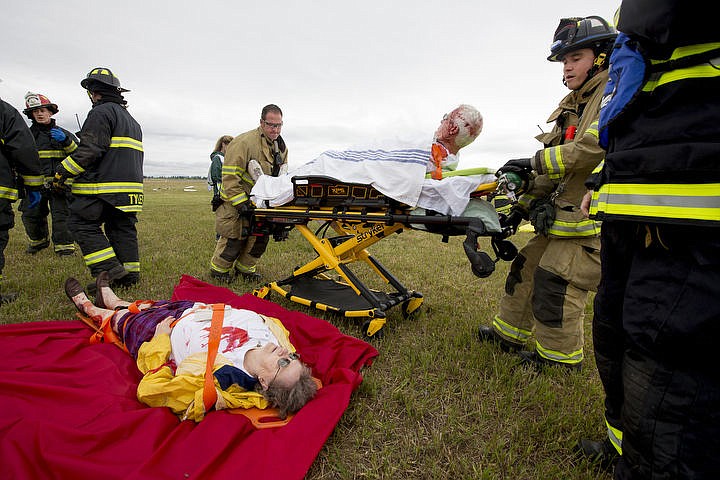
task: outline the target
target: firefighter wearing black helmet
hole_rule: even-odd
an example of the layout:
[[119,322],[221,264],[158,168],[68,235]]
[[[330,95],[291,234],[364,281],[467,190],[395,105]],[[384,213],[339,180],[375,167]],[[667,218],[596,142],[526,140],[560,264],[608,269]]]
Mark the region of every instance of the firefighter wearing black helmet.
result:
[[[601,98],[607,78],[607,59],[616,33],[603,18],[593,16],[584,18],[566,18],[561,20],[555,32],[548,60],[563,63],[563,83],[571,90],[547,120],[554,123],[553,130],[535,137],[545,146],[530,158],[510,160],[498,172],[532,171],[537,173],[532,189],[520,197],[506,220],[516,227],[523,218],[530,218],[536,233],[513,261],[498,314],[494,318],[491,326],[481,326],[479,332],[480,340],[498,343],[505,350],[519,353],[522,361],[534,367],[559,366],[579,370],[584,357],[583,320],[588,293],[596,289],[600,273],[599,250],[599,223],[585,218],[579,207],[585,192],[584,179],[603,160],[604,152],[598,144],[597,124]],[[524,352],[523,348],[534,332],[536,350]]]
[[18,111],[0,98],[0,305],[12,301],[17,297],[17,293],[2,292],[1,287],[4,262],[4,251],[9,239],[9,231],[14,225],[14,216],[12,204],[25,193],[23,188],[32,190],[35,201],[39,201],[40,195],[38,191],[43,185],[42,171],[38,154],[32,134]]
[[[33,208],[29,208],[29,199],[25,198],[21,202],[22,219],[29,242],[26,253],[35,254],[50,245],[50,234],[47,218],[50,214],[52,221],[52,239],[54,252],[59,256],[73,255],[75,251],[74,240],[67,226],[67,221],[69,214],[68,193],[44,188],[39,204]],[[25,97],[26,108],[22,111],[32,122],[30,128],[34,138],[42,164],[45,185],[50,186],[53,177],[58,164],[77,149],[77,139],[71,132],[57,125],[53,117],[59,110],[57,104],[53,103],[44,95],[28,91]]]
[[53,189],[68,189],[68,179],[72,179],[69,227],[82,252],[85,263],[94,277],[107,270],[114,286],[127,286],[137,283],[140,277],[140,262],[136,227],[137,217],[143,206],[143,156],[142,133],[140,126],[130,114],[122,93],[130,91],[121,87],[119,79],[108,68],[100,67],[90,71],[80,83],[87,91],[93,105],[79,133],[80,143],[76,151],[64,159],[56,169]]

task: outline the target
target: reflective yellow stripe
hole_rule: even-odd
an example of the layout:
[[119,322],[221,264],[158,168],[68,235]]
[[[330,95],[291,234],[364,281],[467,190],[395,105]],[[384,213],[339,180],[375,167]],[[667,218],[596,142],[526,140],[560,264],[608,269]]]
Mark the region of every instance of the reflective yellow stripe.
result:
[[495,330],[502,334],[502,336],[506,337],[510,339],[516,343],[523,343],[528,340],[531,334],[531,331],[518,328],[511,325],[503,321],[500,317],[496,315],[493,321],[493,326]]
[[85,169],[73,160],[71,156],[67,156],[61,163],[62,167],[72,176],[76,176],[85,171]]
[[614,448],[615,448],[619,455],[622,455],[622,444],[623,432],[620,430],[610,425],[606,418],[605,422],[607,427],[608,433],[608,437]]
[[240,194],[239,194],[227,199],[227,200],[231,202],[233,206],[236,206],[241,204],[249,200],[249,197],[244,192]]
[[595,138],[599,138],[598,129],[598,122],[594,122],[586,129],[585,133],[594,136]]
[[246,171],[238,166],[227,166],[223,165],[222,170],[222,175],[234,175],[240,177],[241,181],[243,181],[251,185],[255,184],[254,180],[248,175]]
[[[651,75],[650,79],[643,87],[643,92],[652,92],[658,87],[675,81],[694,78],[711,78],[720,76],[720,69],[707,62],[706,63],[685,68],[681,68],[665,72],[659,72]],[[661,65],[693,55],[699,54],[720,48],[720,43],[708,43],[702,44],[692,45],[676,48],[670,58],[663,60],[650,60],[653,65]]]
[[102,250],[97,251],[83,256],[86,266],[88,266],[102,262],[116,257],[116,256],[111,246]]
[[70,154],[74,152],[78,147],[76,143],[72,140],[71,139],[71,143],[63,148],[64,152],[69,155]]
[[562,154],[561,145],[544,149],[544,160],[545,172],[551,179],[558,179],[565,175],[565,167],[562,158]]
[[601,172],[604,166],[604,160],[605,162],[604,158],[595,168],[592,172],[592,174],[597,174]]
[[2,198],[7,199],[11,201],[15,201],[19,199],[18,190],[14,188],[0,186],[0,198]]
[[128,137],[112,137],[111,142],[109,146],[111,148],[129,148],[143,152],[142,142],[138,140]]
[[211,269],[220,273],[229,273],[232,267],[230,268],[223,268],[215,264],[211,261],[210,263]]
[[583,359],[583,350],[582,348],[576,351],[567,354],[557,351],[544,348],[540,343],[536,341],[536,350],[539,355],[545,359],[561,363],[570,364],[579,364]]
[[67,154],[64,150],[39,150],[38,152],[39,156],[41,159],[64,158],[68,155]]
[[601,223],[590,219],[577,222],[570,222],[555,220],[547,232],[551,235],[562,237],[586,237],[599,235]]
[[257,267],[254,265],[249,267],[240,263],[239,261],[236,261],[235,265],[235,269],[240,272],[243,273],[254,273],[257,271]]
[[72,194],[89,195],[93,195],[117,193],[143,193],[143,184],[136,182],[116,182],[94,183],[80,183],[76,181],[72,186]]
[[128,213],[140,213],[142,210],[142,205],[127,205],[125,206],[114,206],[119,210]]
[[34,176],[36,175],[22,175],[23,181],[26,186],[42,186],[44,183],[44,176],[40,175]]
[[124,268],[129,272],[138,273],[140,272],[140,262],[125,262],[127,263],[123,263]]
[[612,184],[602,185],[597,193],[593,194],[591,205],[591,215],[600,212],[612,215],[619,215],[662,218],[690,219],[716,221],[720,221],[720,183],[706,184]]

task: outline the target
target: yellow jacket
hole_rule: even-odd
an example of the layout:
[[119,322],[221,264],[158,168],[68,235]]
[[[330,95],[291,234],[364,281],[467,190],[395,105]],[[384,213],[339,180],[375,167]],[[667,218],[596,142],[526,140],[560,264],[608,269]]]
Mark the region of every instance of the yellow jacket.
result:
[[[190,419],[198,422],[204,418],[205,412],[203,401],[204,376],[207,353],[203,352],[189,356],[180,364],[174,373],[168,361],[171,351],[170,335],[164,334],[153,337],[149,342],[143,343],[138,351],[137,366],[144,376],[138,385],[137,396],[139,401],[152,407],[168,407],[183,420]],[[216,410],[231,408],[248,408],[255,407],[263,409],[269,406],[267,401],[259,392],[247,391],[235,384],[224,390],[220,389],[217,379],[214,380],[217,393]],[[270,329],[282,346],[294,353],[295,349],[289,341],[289,333],[278,319],[264,316]],[[216,371],[224,365],[233,365],[218,352],[213,371]]]

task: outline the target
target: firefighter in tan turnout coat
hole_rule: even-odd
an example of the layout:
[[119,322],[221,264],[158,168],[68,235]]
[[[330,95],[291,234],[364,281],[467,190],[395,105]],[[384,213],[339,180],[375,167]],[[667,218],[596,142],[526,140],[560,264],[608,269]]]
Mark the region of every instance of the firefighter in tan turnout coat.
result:
[[278,106],[271,104],[265,106],[262,110],[259,127],[239,135],[228,145],[222,170],[222,183],[220,195],[223,202],[216,211],[216,231],[219,237],[211,262],[210,273],[212,277],[229,283],[238,274],[250,280],[256,280],[261,277],[256,271],[256,264],[266,248],[269,239],[268,235],[250,234],[252,205],[249,194],[259,175],[270,175],[275,176],[286,173],[288,150],[280,134],[282,126],[282,111]]
[[[535,137],[545,145],[532,158],[510,160],[499,172],[531,170],[537,173],[533,188],[521,196],[507,220],[516,227],[523,218],[530,218],[537,233],[520,252],[513,263],[505,285],[505,293],[491,327],[481,326],[479,332],[480,340],[496,342],[506,351],[518,351],[523,361],[534,366],[559,365],[571,368],[580,368],[583,358],[583,319],[588,292],[596,290],[600,276],[599,239],[599,223],[586,218],[580,210],[581,201],[585,191],[584,181],[605,155],[598,143],[597,127],[601,97],[607,80],[607,60],[616,32],[600,17],[562,19],[555,33],[548,60],[563,63],[563,82],[572,91],[560,103],[547,121],[556,123],[552,131]],[[536,351],[523,351],[523,346],[534,332]]]

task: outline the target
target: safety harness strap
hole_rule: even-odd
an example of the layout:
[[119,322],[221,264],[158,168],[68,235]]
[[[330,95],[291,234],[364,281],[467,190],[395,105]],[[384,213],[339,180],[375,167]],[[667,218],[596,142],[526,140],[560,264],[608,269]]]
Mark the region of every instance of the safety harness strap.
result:
[[214,380],[213,369],[219,346],[223,323],[225,304],[220,303],[218,304],[212,304],[213,313],[212,314],[211,325],[208,340],[208,352],[204,382],[203,395],[203,401],[206,413],[214,406],[217,399],[217,393]]

